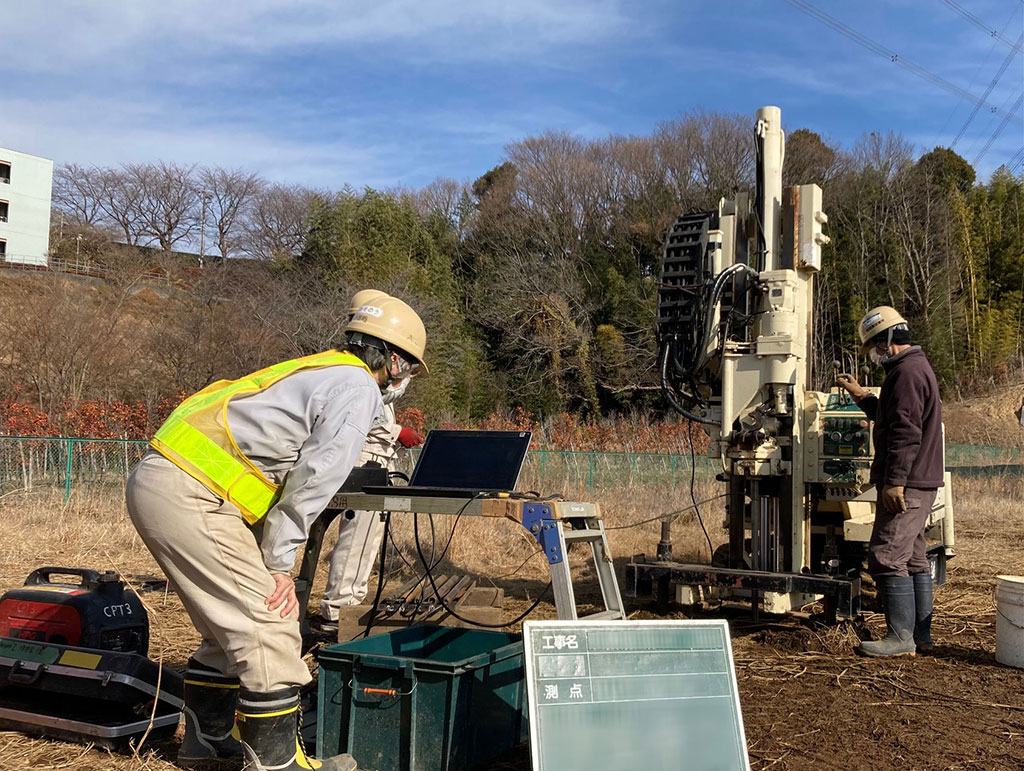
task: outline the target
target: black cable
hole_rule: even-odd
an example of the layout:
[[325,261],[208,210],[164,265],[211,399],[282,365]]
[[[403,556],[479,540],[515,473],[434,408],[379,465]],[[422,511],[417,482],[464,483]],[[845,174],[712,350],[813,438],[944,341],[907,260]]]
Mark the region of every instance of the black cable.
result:
[[[767,242],[765,236],[765,229],[761,214],[764,206],[766,192],[764,188],[762,175],[758,173],[755,177],[754,217],[757,227],[757,231],[755,235],[756,252],[755,257],[758,272],[766,269]],[[755,169],[764,168],[764,138],[755,131],[754,141],[755,155]]]
[[[432,515],[428,515],[431,519],[432,540],[431,555],[431,570],[437,567],[444,558],[452,542],[455,530],[459,520],[472,501],[484,498],[483,494],[478,493],[465,502],[457,513],[449,537],[441,554],[434,559],[435,550],[433,520]],[[392,545],[405,565],[412,571],[416,570],[415,566],[407,560],[395,541],[392,532],[389,528],[386,533],[390,540]],[[564,497],[560,494],[544,497],[534,492],[526,493],[518,493],[514,496],[529,498],[540,501],[556,500]],[[410,589],[408,593],[414,592],[422,583],[426,577],[424,573]],[[412,625],[415,621],[418,611],[414,611],[411,615],[409,625]],[[416,524],[414,520],[414,530]]]
[[986,24],[976,16],[952,0],[942,0],[942,2],[979,29],[992,38],[998,40],[1006,46],[1010,48],[1012,54],[1023,53],[1020,39],[1015,43],[1007,38],[998,30],[991,27]]
[[[497,624],[491,624],[463,617],[450,607],[445,599],[440,596],[433,574],[419,539],[418,513],[414,513],[414,537],[417,553],[426,572],[426,576],[441,606],[453,617],[460,621],[482,628],[500,629],[518,624],[534,611],[551,588],[552,585],[550,581],[533,604],[523,614],[508,622]],[[465,509],[468,503],[460,511],[458,517]]]
[[988,151],[994,142],[1000,135],[1015,113],[1019,111],[1024,101],[1024,94],[1020,94],[1010,110],[993,132],[984,146],[978,154],[973,158],[972,165],[976,166],[980,160]]
[[[436,562],[434,558],[436,553],[436,532],[434,520],[432,514],[427,514],[430,526],[431,542],[431,564],[435,567],[443,557],[443,553]],[[456,523],[458,520],[458,515],[456,518]],[[464,511],[465,506],[463,506]]]
[[390,540],[392,546],[402,561],[411,571],[415,572],[415,566],[406,558],[394,539],[393,530],[388,529],[387,535]]
[[707,347],[710,341],[713,315],[716,308],[721,300],[727,280],[736,274],[744,272],[756,279],[758,278],[758,272],[745,263],[734,263],[719,273],[715,278],[710,291],[705,310],[704,328],[696,351],[698,358],[695,365],[690,369],[697,370],[703,369],[708,360]]
[[714,424],[714,421],[705,417],[699,416],[682,406],[675,397],[671,390],[668,380],[668,367],[669,347],[666,343],[662,350],[660,366],[660,375],[662,394],[669,406],[684,417],[693,422],[698,422],[704,424]]
[[[611,527],[606,526],[604,531],[622,530],[665,519],[675,517],[685,512],[693,510],[694,506],[690,505],[685,507],[649,518],[623,525]],[[728,493],[724,493],[699,501],[701,505],[712,502],[719,499],[728,497]]]
[[[489,497],[488,495],[477,493],[460,508],[452,525],[448,540],[437,560],[432,562],[431,566],[431,570],[435,569],[444,558],[452,542],[456,528],[462,515],[471,503],[476,500],[482,500]],[[518,499],[528,499],[537,502],[548,502],[564,500],[564,495],[560,494],[554,494],[547,496],[542,496],[539,492],[531,491],[525,492],[515,492],[510,494],[510,497],[514,497]]]
[[964,89],[901,56],[815,7],[805,0],[786,0],[789,4],[876,54],[885,58],[918,76],[973,104],[982,106],[999,115],[1008,115],[1019,123],[1021,119],[1006,111],[976,97]]
[[[473,499],[472,497],[467,503],[463,505],[458,513],[447,543],[440,556],[435,560],[436,548],[436,532],[433,514],[427,514],[430,525],[431,541],[431,555],[430,559],[432,569],[437,567],[443,559],[451,542],[454,532],[455,527],[461,514]],[[408,627],[414,626],[423,604],[425,587],[420,596],[420,601],[413,610],[409,617]],[[425,574],[416,585],[417,588],[423,581]]]
[[[481,498],[483,494],[477,493],[465,502],[456,514],[448,540],[440,555],[435,559],[434,525],[432,515],[428,514],[431,525],[431,536],[432,540],[429,572],[436,568],[444,558],[452,541],[456,527],[462,515],[472,502]],[[414,592],[423,582],[427,575],[426,571],[411,589],[410,593]],[[414,624],[419,611],[415,609],[410,616],[409,626]],[[414,518],[414,531],[416,535],[416,544],[419,548],[417,521]],[[436,594],[437,592],[436,585],[432,585]],[[411,564],[410,569],[415,570]]]
[[383,592],[387,554],[388,535],[390,528],[390,522],[391,512],[386,512],[385,516],[381,550],[377,590],[371,607],[369,613],[366,627],[363,633],[363,638],[369,637],[370,631],[374,623],[378,610],[381,597]]
[[[517,491],[510,494],[510,496],[519,499],[529,499],[538,502],[544,502],[564,500],[564,494],[555,494],[544,496],[539,491]],[[453,524],[450,535],[440,558],[432,565],[432,569],[436,568],[446,553],[451,543],[459,518],[468,506],[468,502],[456,516],[456,520]],[[543,553],[543,549],[534,552],[523,561],[513,572],[490,578],[502,579],[517,574],[531,559]],[[474,496],[474,499],[482,499],[487,496]]]
[[511,577],[519,573],[526,564],[539,555],[544,553],[542,549],[533,552],[516,568],[511,572],[497,576],[489,576],[487,580],[498,580]]
[[688,436],[690,445],[691,465],[690,495],[697,518],[708,544],[709,550],[709,563],[713,557],[714,550],[707,530],[703,522],[695,495],[695,450],[692,435],[692,422],[688,426]]
[[[452,542],[456,528],[463,514],[470,504],[474,501],[483,498],[482,494],[478,493],[468,500],[459,510],[456,514],[455,519],[452,525],[449,537],[444,548],[436,561],[432,561],[430,565],[430,571],[438,566],[445,556]],[[414,531],[416,524],[414,519]]]
[[[986,101],[1008,67],[1012,62],[1016,55],[1015,51],[1010,51],[997,71],[981,98]],[[981,104],[976,104],[951,144],[949,148],[953,149],[965,133],[980,109]],[[1018,38],[1018,46],[1024,39],[1024,32]]]

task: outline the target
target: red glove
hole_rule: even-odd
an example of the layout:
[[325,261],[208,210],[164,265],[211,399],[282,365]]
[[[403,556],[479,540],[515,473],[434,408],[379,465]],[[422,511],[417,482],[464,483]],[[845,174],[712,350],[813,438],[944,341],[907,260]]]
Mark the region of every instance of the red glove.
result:
[[404,447],[409,448],[422,444],[424,439],[416,430],[407,426],[403,426],[398,436],[398,440]]

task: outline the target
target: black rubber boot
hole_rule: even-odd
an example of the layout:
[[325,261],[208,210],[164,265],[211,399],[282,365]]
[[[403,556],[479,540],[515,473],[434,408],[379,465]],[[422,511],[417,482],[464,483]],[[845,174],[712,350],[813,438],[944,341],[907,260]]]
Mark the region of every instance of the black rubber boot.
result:
[[883,657],[915,654],[914,632],[916,616],[915,611],[916,605],[913,577],[885,576],[876,579],[882,595],[887,627],[887,634],[881,641],[863,641],[857,650],[862,655],[874,657]]
[[914,638],[918,651],[927,652],[933,650],[933,643],[931,635],[931,628],[933,609],[933,586],[931,573],[915,573],[913,579],[916,611],[915,620]]
[[178,765],[184,768],[198,767],[216,759],[242,757],[242,749],[238,739],[232,736],[239,685],[238,678],[229,677],[190,659],[185,673],[184,686],[184,701],[185,733],[177,758]]
[[246,762],[245,771],[301,771],[305,769],[318,769],[322,771],[356,771],[357,765],[353,758],[346,754],[323,760],[316,760],[306,755],[299,736],[300,714],[299,687],[294,687],[268,692],[256,692],[242,689],[239,696],[237,714],[237,726]]

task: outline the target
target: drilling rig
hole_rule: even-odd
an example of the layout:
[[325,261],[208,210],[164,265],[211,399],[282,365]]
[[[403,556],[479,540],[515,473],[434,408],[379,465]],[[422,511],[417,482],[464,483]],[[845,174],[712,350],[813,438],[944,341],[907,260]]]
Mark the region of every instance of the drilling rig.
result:
[[[695,604],[703,599],[749,601],[754,611],[788,612],[820,599],[829,619],[854,617],[860,612],[860,578],[874,517],[875,488],[868,481],[872,458],[871,423],[851,399],[837,388],[827,392],[811,390],[816,276],[821,268],[822,248],[828,241],[821,189],[813,183],[782,189],[784,138],[779,107],[769,106],[757,110],[755,131],[756,189],[719,202],[718,210],[680,216],[665,239],[658,293],[658,366],[663,396],[674,411],[704,428],[710,439],[708,454],[725,489],[727,542],[715,551],[710,564],[686,564],[672,561],[671,520],[664,520],[655,559],[638,554],[627,567],[627,592],[637,596],[655,594],[661,603]],[[954,533],[950,480],[948,472],[928,523],[929,555],[936,584],[944,582],[946,559],[953,555]]]

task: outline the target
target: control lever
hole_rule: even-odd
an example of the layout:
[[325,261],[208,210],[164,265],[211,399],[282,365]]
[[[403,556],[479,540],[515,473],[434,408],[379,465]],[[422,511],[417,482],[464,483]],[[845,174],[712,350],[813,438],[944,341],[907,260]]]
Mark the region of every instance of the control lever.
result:
[[838,397],[838,402],[839,406],[850,403],[852,401],[852,397],[842,388],[837,383],[839,375],[842,369],[842,364],[839,360],[835,360],[832,362],[833,374],[833,388],[837,389]]

